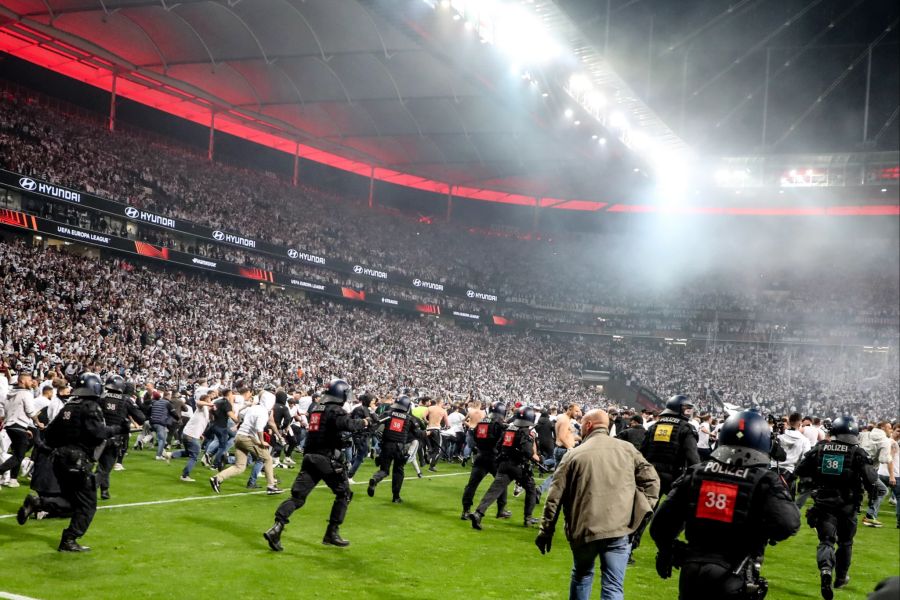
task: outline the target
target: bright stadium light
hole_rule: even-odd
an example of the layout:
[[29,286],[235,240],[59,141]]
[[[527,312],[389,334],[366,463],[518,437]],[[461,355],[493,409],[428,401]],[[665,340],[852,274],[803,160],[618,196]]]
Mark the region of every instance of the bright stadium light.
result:
[[572,92],[576,94],[580,94],[588,91],[592,88],[592,84],[589,78],[585,75],[581,73],[576,73],[571,76],[569,80],[569,87]]
[[619,111],[615,111],[610,115],[609,122],[612,127],[618,129],[624,130],[628,128],[628,121],[624,114]]
[[590,109],[597,110],[606,107],[606,99],[604,95],[598,91],[594,90],[590,90],[585,96],[585,102]]
[[495,20],[494,24],[497,46],[516,60],[532,64],[543,64],[556,58],[561,52],[561,47],[549,36],[547,31],[536,17],[523,7],[508,5],[498,5],[495,12]]
[[574,116],[574,112],[571,108],[567,108],[564,113],[565,117],[570,119]]

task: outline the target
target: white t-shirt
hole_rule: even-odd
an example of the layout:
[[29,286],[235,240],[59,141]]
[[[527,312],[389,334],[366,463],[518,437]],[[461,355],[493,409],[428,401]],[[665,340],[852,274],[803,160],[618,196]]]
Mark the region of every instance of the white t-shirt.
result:
[[298,411],[302,414],[308,414],[309,408],[312,403],[312,396],[302,396],[298,401]]
[[48,422],[53,420],[61,410],[66,403],[61,399],[58,396],[54,395],[49,404],[47,410]]
[[812,424],[803,428],[801,432],[810,442],[811,445],[815,445],[819,440],[820,430]]
[[209,406],[203,406],[198,408],[191,417],[183,429],[183,435],[185,435],[195,439],[200,439],[209,424]]
[[0,373],[0,408],[5,404],[9,390],[9,383],[7,378],[4,374]]
[[447,416],[449,427],[442,433],[447,436],[454,436],[458,433],[462,432],[465,418],[462,413],[454,411]]
[[705,422],[701,422],[698,429],[698,439],[697,448],[708,449],[710,448],[710,434],[709,423]]
[[268,422],[268,416],[269,412],[263,405],[257,404],[246,409],[243,414],[243,419],[239,428],[237,434],[253,437],[257,437],[259,433],[264,430]]
[[[895,478],[900,479],[900,448],[897,441],[890,439],[891,452],[891,456],[894,462],[893,469]],[[888,463],[880,463],[878,469],[878,475],[881,476],[889,477],[888,467]]]

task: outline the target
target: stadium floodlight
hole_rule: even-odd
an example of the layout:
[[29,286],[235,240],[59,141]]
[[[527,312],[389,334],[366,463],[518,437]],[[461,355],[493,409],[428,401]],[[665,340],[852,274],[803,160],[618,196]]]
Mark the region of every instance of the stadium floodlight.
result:
[[569,89],[576,95],[589,91],[593,87],[589,77],[581,73],[574,73],[569,80]]
[[512,5],[497,5],[494,14],[494,24],[497,46],[516,60],[532,64],[544,64],[558,57],[562,51],[561,46],[551,38],[547,30],[532,13],[523,7]]
[[574,112],[571,108],[567,108],[564,113],[565,117],[570,119],[574,116]]
[[612,128],[623,130],[626,130],[628,127],[628,121],[624,114],[620,111],[615,111],[610,115],[609,122]]
[[649,149],[652,143],[650,137],[646,134],[640,131],[634,131],[629,136],[630,146],[634,149],[639,152]]
[[602,146],[605,146],[607,142],[606,138],[605,137],[601,137],[599,140],[599,144]]
[[606,107],[606,99],[604,95],[598,91],[592,90],[585,93],[585,102],[590,109],[597,110]]

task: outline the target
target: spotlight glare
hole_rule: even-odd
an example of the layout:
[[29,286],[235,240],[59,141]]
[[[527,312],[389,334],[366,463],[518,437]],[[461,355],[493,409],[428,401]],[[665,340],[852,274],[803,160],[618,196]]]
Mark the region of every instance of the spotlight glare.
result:
[[606,145],[607,141],[605,137],[601,137],[599,140],[599,144],[602,146]]
[[574,111],[570,108],[569,108],[565,110],[565,114],[564,112],[566,118],[572,118],[574,114]]

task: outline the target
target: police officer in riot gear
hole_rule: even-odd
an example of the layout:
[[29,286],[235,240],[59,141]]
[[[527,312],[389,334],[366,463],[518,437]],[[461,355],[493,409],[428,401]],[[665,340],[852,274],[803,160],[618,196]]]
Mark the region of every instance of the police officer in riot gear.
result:
[[[469,480],[464,490],[462,498],[462,520],[468,520],[476,489],[488,473],[496,478],[498,467],[498,457],[497,448],[506,427],[504,423],[507,408],[504,402],[495,402],[491,407],[490,413],[474,427],[474,440],[477,454],[474,460]],[[497,500],[498,509],[497,518],[510,518],[512,513],[505,509],[507,502],[507,490],[505,486]]]
[[340,537],[339,528],[343,522],[352,497],[347,472],[348,468],[343,450],[349,441],[348,433],[363,430],[369,425],[366,419],[351,419],[342,406],[352,398],[351,386],[343,379],[334,379],[315,405],[311,406],[308,417],[309,423],[303,462],[291,489],[291,497],[282,502],[276,511],[274,525],[263,534],[273,552],[284,550],[280,542],[281,534],[291,515],[305,504],[307,497],[320,481],[324,481],[335,495],[329,519],[329,524],[322,541],[323,544],[345,547],[350,543]]
[[673,482],[689,467],[700,462],[700,458],[697,448],[698,435],[689,422],[693,409],[693,405],[686,395],[674,395],[667,401],[665,410],[661,414],[659,419],[648,430],[641,447],[642,454],[653,465],[660,477],[661,489],[661,496],[667,494]]
[[[657,572],[663,578],[671,577],[672,566],[680,566],[679,595],[680,600],[761,600],[767,593],[767,582],[759,576],[758,561],[767,542],[773,545],[795,534],[800,527],[800,514],[778,474],[770,469],[771,434],[764,418],[755,411],[745,411],[731,416],[724,424],[719,435],[719,445],[708,461],[692,466],[674,484],[668,496],[658,509],[650,527],[650,534],[658,547]],[[683,529],[688,544],[676,541]]]
[[90,549],[77,543],[77,539],[86,533],[96,511],[97,501],[96,479],[91,469],[96,450],[105,440],[122,432],[122,427],[111,428],[105,423],[100,403],[104,393],[103,384],[99,376],[87,371],[80,376],[72,393],[72,398],[49,425],[45,431],[46,444],[53,449],[53,469],[60,486],[61,496],[71,505],[72,515],[69,526],[63,531],[58,550],[68,552],[82,552]]
[[[142,425],[146,419],[145,415],[125,396],[126,384],[125,379],[118,375],[110,375],[105,382],[105,394],[100,404],[106,424],[118,431],[130,431],[130,418]],[[100,490],[101,499],[109,500],[110,473],[119,458],[123,445],[127,445],[127,432],[112,437],[107,440],[98,459],[96,473]]]
[[531,515],[537,502],[537,492],[531,467],[533,463],[541,464],[537,450],[533,428],[537,418],[536,411],[532,407],[522,406],[516,412],[512,422],[503,432],[499,441],[498,465],[497,474],[490,487],[474,512],[467,515],[474,529],[482,530],[481,523],[487,509],[504,494],[510,484],[513,480],[525,490],[524,525],[528,527],[540,521]]
[[410,413],[411,402],[408,396],[401,395],[391,404],[390,409],[381,419],[380,423],[383,427],[381,450],[377,462],[379,469],[369,481],[367,491],[368,497],[374,497],[376,486],[392,472],[392,503],[403,503],[400,495],[405,475],[404,469],[408,459],[406,445],[412,437],[424,439],[419,420],[413,417]]
[[827,600],[833,599],[832,584],[836,589],[845,586],[849,580],[853,541],[857,527],[857,520],[864,490],[870,494],[874,493],[877,475],[865,451],[858,446],[859,428],[852,416],[842,416],[832,422],[830,433],[831,439],[819,442],[804,456],[794,472],[800,480],[800,487],[812,490],[814,504],[806,513],[807,524],[816,529],[818,536],[817,562],[820,573],[821,595]]

